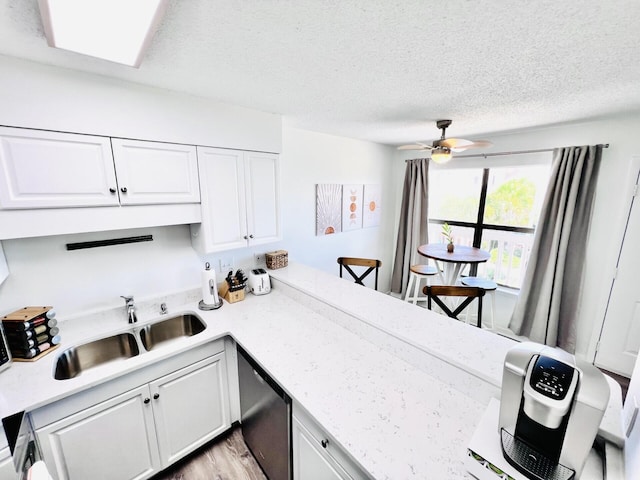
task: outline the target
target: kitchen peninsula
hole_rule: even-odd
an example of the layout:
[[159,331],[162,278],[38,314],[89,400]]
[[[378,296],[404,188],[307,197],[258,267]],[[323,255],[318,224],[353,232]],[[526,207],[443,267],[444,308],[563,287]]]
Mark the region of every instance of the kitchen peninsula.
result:
[[[462,465],[467,445],[491,397],[499,398],[503,358],[513,341],[461,323],[303,265],[291,264],[286,268],[272,271],[273,293],[262,296],[249,296],[243,301],[209,312],[197,310],[200,291],[183,292],[158,298],[137,299],[139,324],[158,318],[160,302],[166,302],[171,314],[189,311],[197,313],[208,326],[202,333],[117,363],[109,364],[84,372],[76,378],[61,381],[53,379],[55,353],[31,364],[15,364],[0,375],[0,417],[22,410],[31,411],[195,348],[219,338],[230,336],[248,352],[328,434],[360,468],[376,479],[472,478]],[[124,308],[67,319],[62,326],[66,335],[61,350],[83,341],[123,330],[127,327]]]

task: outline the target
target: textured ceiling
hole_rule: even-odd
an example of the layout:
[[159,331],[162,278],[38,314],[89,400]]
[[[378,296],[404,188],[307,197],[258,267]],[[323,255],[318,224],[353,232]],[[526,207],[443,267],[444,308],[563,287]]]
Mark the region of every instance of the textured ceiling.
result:
[[0,53],[159,87],[284,115],[286,125],[383,143],[398,144],[438,138],[434,120],[447,117],[454,120],[447,136],[488,137],[490,133],[640,111],[640,0],[541,0],[530,2],[451,0],[170,0],[164,19],[139,70],[47,47],[36,0],[0,0]]

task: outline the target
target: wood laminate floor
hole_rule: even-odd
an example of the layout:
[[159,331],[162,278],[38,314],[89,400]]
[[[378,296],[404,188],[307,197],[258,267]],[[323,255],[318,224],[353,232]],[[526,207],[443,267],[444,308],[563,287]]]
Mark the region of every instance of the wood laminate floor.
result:
[[268,480],[264,474],[244,442],[240,427],[236,427],[225,435],[216,439],[166,470],[154,476],[151,480]]

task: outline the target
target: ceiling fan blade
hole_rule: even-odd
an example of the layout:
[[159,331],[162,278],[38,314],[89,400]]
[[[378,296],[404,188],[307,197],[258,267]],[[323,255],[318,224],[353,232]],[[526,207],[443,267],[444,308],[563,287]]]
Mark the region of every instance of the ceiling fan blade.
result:
[[399,145],[398,150],[430,150],[434,147],[432,147],[428,145],[422,144],[417,143],[419,144],[412,144],[400,146]]
[[468,149],[475,148],[483,148],[488,147],[493,145],[492,142],[487,141],[483,140],[473,141],[462,139],[452,138],[441,140],[440,144],[449,148],[455,152],[460,152]]

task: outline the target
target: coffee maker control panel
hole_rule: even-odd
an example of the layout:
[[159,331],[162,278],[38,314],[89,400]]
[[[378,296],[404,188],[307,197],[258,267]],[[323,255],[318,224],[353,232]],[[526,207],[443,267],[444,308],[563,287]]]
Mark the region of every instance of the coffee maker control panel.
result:
[[555,400],[563,400],[566,396],[570,388],[575,371],[573,367],[552,358],[540,355],[536,361],[530,377],[530,386],[536,391],[545,396]]

